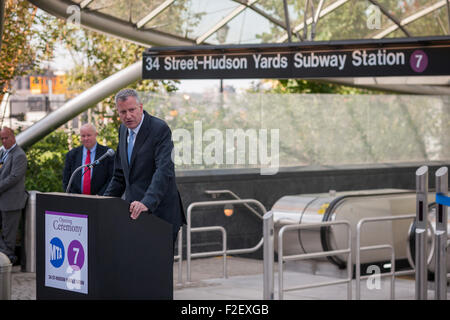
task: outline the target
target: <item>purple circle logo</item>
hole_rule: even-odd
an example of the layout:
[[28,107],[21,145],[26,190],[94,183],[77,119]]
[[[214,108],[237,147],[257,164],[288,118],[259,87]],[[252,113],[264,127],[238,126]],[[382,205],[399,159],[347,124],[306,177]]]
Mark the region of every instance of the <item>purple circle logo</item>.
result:
[[428,57],[426,53],[422,50],[416,50],[411,54],[410,61],[410,65],[412,69],[416,72],[420,73],[424,71],[427,67],[428,63]]
[[84,250],[82,244],[77,240],[73,240],[69,245],[67,254],[68,262],[71,267],[76,266],[78,267],[78,271],[79,269],[80,271],[84,264],[85,258]]

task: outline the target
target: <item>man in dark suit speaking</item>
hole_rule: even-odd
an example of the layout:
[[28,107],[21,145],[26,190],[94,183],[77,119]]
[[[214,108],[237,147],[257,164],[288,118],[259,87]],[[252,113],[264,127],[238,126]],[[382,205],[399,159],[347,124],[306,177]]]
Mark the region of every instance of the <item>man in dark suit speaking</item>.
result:
[[[73,149],[67,153],[65,163],[63,174],[63,187],[66,191],[71,175],[76,169],[82,165],[92,163],[106,153],[109,148],[96,142],[97,132],[95,127],[91,124],[85,124],[80,129],[80,137],[82,146]],[[92,169],[85,168],[77,172],[73,178],[69,192],[73,193],[95,195],[103,195],[112,177],[114,165],[114,161],[112,157],[107,157]]]
[[175,242],[179,228],[186,222],[181,200],[176,185],[174,164],[171,157],[173,146],[170,129],[164,121],[149,114],[143,110],[143,106],[136,91],[132,89],[124,89],[116,94],[115,101],[119,116],[122,123],[119,129],[119,144],[116,153],[114,175],[104,195],[119,197],[125,193],[125,200],[130,203],[130,215],[132,219],[137,219],[142,212],[147,212],[155,215],[171,224],[173,229],[173,241]]

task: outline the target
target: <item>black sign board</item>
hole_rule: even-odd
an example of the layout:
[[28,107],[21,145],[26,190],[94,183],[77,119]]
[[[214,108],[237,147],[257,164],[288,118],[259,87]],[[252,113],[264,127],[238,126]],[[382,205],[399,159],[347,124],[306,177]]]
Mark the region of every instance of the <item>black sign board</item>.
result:
[[392,76],[425,76],[450,75],[450,37],[409,38],[374,40],[337,41],[321,42],[305,42],[292,44],[277,44],[217,46],[173,47],[148,48],[143,55],[143,79],[221,79],[256,78],[311,78],[334,77],[369,77]]

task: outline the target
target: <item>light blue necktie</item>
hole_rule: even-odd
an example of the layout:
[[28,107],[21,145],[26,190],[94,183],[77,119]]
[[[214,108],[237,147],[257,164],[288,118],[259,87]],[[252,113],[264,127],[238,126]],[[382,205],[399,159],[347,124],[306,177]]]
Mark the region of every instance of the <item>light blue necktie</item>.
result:
[[128,163],[130,164],[131,157],[134,144],[134,136],[135,134],[133,130],[130,130],[128,144],[127,150],[128,158]]

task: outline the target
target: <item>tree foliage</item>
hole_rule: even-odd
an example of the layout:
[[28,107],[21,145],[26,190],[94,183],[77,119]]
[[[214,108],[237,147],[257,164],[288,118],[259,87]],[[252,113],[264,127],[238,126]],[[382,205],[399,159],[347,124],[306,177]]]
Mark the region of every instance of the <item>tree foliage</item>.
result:
[[[318,41],[371,38],[377,33],[394,25],[393,21],[378,9],[376,14],[380,13],[379,17],[374,17],[380,25],[371,26],[370,21],[374,16],[373,2],[366,0],[351,0],[331,11],[326,15],[319,18],[315,27],[315,36],[313,40]],[[429,14],[403,27],[412,35],[417,36],[443,35],[448,34],[447,10],[445,6]],[[390,15],[400,21],[431,5],[430,0],[402,0],[398,1],[386,0],[378,0],[377,3],[388,11]],[[305,20],[313,18],[313,12],[310,7],[306,11],[306,1],[288,0],[290,24],[293,29],[303,24]],[[258,5],[271,15],[281,21],[285,20],[283,1],[266,0],[268,1],[260,1]],[[255,36],[265,42],[274,42],[287,35],[285,30],[272,23],[270,30],[265,30]],[[303,28],[292,34],[292,41],[310,40],[312,25],[308,24],[307,28]],[[399,28],[386,37],[404,37],[408,36]],[[316,13],[320,0],[309,0],[309,4],[313,3]],[[332,1],[325,1],[323,11],[328,5],[333,5]]]
[[[142,58],[143,47],[126,41],[85,29],[48,15],[32,6],[25,1],[21,1],[18,7],[12,8],[13,1],[9,1],[7,9],[8,13],[2,45],[2,68],[2,84],[7,89],[7,83],[16,76],[48,67],[53,57],[55,46],[68,50],[72,60],[67,63],[73,66],[68,72],[67,76],[70,98],[84,91],[107,77],[132,64]],[[36,190],[44,192],[55,191],[62,191],[62,174],[65,156],[69,149],[68,138],[72,139],[74,148],[80,144],[78,136],[73,132],[68,133],[60,127],[27,150],[28,166],[26,185],[27,190]],[[99,132],[98,141],[116,149],[118,141],[117,129],[119,124],[119,120],[113,100],[114,94],[92,107],[93,120]],[[128,86],[144,92],[172,91],[176,89],[176,81],[154,81],[148,80],[137,82]],[[17,56],[17,52],[25,54]],[[88,121],[85,116],[83,122]]]
[[[43,192],[63,192],[62,185],[62,175],[65,156],[68,149],[67,134],[61,130],[56,130],[35,144],[29,149],[26,151],[28,162],[28,166],[26,176],[26,181],[25,185],[27,190],[35,190]],[[74,135],[75,140],[78,138]]]
[[[146,110],[166,121],[173,130],[182,129],[189,131],[193,140],[194,122],[201,121],[203,133],[210,129],[217,129],[223,133],[228,129],[245,129],[271,128],[280,129],[280,149],[281,165],[299,165],[390,162],[414,160],[447,159],[448,154],[442,146],[448,145],[448,112],[445,99],[431,102],[410,97],[394,96],[376,96],[377,92],[316,81],[290,79],[286,80],[271,80],[271,88],[263,93],[258,89],[243,95],[208,95],[201,97],[165,94],[177,90],[177,81],[139,81],[129,86],[144,93]],[[56,44],[69,52],[71,67],[67,75],[71,96],[77,95],[109,76],[141,59],[144,48],[134,43],[91,31],[50,16],[38,10],[26,1],[7,0],[5,25],[0,56],[0,95],[8,89],[9,80],[30,70],[45,69],[51,60]],[[62,191],[62,173],[65,155],[69,151],[68,133],[59,128],[27,150],[29,165],[26,183],[27,190]],[[317,26],[315,40],[346,39],[369,37],[380,30],[367,29],[367,8],[371,3],[365,0],[349,2],[320,20]],[[191,36],[204,13],[191,13],[192,1],[180,1],[169,7],[166,12],[144,27],[185,36]],[[119,120],[112,95],[91,108],[99,133],[98,141],[116,149]],[[90,5],[104,7],[103,12],[114,15],[124,10],[129,10],[130,21],[138,22],[153,4],[147,1],[118,1],[97,0]],[[442,9],[432,18],[406,26],[414,35],[440,34],[445,16]],[[405,17],[426,5],[426,0],[399,1],[392,5],[392,1],[380,0],[396,17]],[[293,27],[304,21],[304,1],[288,0]],[[257,4],[280,21],[284,21],[283,2],[269,0]],[[274,41],[286,33],[275,25],[270,32],[257,35],[265,42]],[[204,164],[188,165],[177,169],[194,169],[224,167]],[[79,146],[79,138],[73,132],[69,134],[74,146]],[[393,23],[383,15],[382,28]],[[388,36],[404,36],[400,30]],[[427,113],[416,104],[428,107]],[[420,126],[421,120],[427,118],[426,125]],[[201,141],[205,149],[209,141]],[[314,93],[328,93],[321,97]],[[432,127],[439,121],[442,125]],[[361,100],[360,94],[366,94]]]
[[21,1],[17,3],[13,0],[8,0],[5,4],[4,26],[0,51],[0,98],[8,90],[10,81],[17,76],[23,75],[30,65],[35,65],[36,50],[32,45],[31,40],[35,34],[32,27],[34,19],[36,18],[36,8],[34,8],[25,1]]
[[365,94],[370,93],[375,94],[378,92],[374,90],[362,89],[331,83],[315,80],[293,79],[285,79],[281,80],[266,80],[262,82],[269,82],[271,87],[265,91],[271,93],[289,94],[296,93],[306,93],[343,94]]

